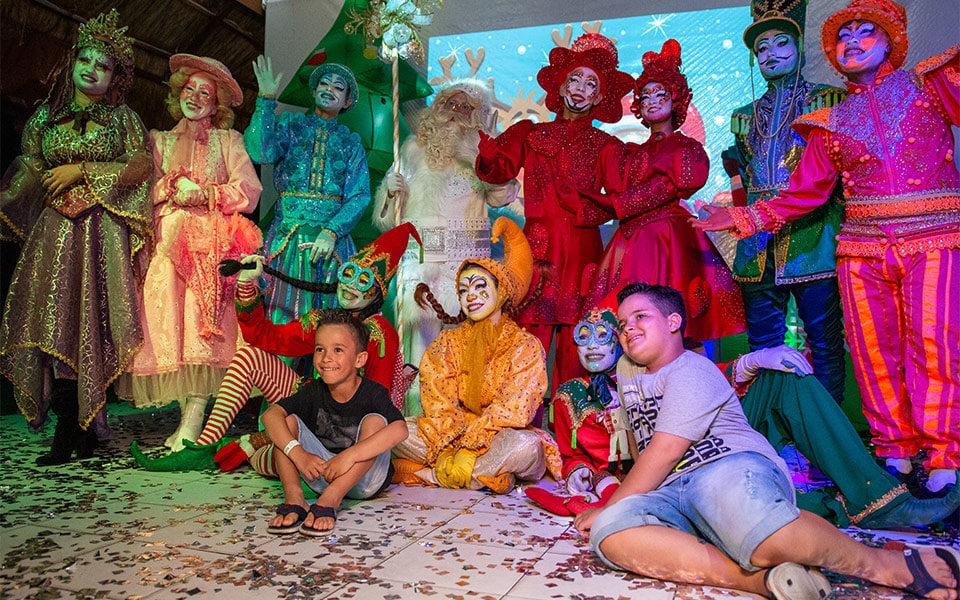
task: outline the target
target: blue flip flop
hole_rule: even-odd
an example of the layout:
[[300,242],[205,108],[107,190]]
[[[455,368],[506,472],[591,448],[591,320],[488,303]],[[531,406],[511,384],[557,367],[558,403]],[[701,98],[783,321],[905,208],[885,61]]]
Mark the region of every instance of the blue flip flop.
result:
[[912,544],[904,544],[905,548],[904,553],[907,565],[911,573],[914,577],[914,581],[904,589],[920,597],[925,597],[930,591],[941,588],[948,589],[945,585],[938,582],[932,577],[924,565],[920,556],[920,549],[929,549],[946,563],[951,571],[957,584],[956,591],[960,591],[960,551],[952,547],[944,546],[931,546]]
[[[313,504],[309,510],[309,514],[313,515],[314,519],[325,517],[336,519],[337,514],[335,508]],[[313,537],[321,537],[329,535],[334,529],[333,527],[325,529],[316,529],[312,527],[308,527],[303,523],[299,528],[300,533]]]
[[272,526],[268,526],[267,532],[276,535],[287,535],[295,533],[299,531],[307,515],[307,510],[301,506],[293,504],[280,504],[276,509],[276,514],[283,516],[290,514],[297,514],[297,520],[293,523],[288,525]]

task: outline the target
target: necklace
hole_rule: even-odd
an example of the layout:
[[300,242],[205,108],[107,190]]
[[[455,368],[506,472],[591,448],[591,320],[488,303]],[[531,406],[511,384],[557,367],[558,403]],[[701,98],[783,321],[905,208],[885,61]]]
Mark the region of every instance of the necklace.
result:
[[752,73],[751,76],[751,90],[754,98],[753,105],[754,120],[756,123],[756,130],[761,139],[768,140],[776,138],[787,123],[792,123],[795,103],[795,95],[799,86],[800,76],[800,63],[799,59],[794,82],[790,87],[789,101],[787,110],[779,124],[773,132],[768,134],[763,132],[757,114],[757,102]]

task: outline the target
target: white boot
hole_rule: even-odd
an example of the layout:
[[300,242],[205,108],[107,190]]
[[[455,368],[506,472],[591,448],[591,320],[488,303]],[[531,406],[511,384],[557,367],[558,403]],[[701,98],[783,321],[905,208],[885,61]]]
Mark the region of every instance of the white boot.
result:
[[957,470],[941,468],[931,470],[926,485],[927,491],[931,493],[936,494],[940,492],[949,486],[955,485],[957,481]]
[[183,440],[187,440],[194,443],[198,437],[204,424],[205,410],[208,402],[208,398],[190,397],[185,400],[185,406],[180,425],[178,429],[176,438],[171,446],[172,452],[178,452],[184,448]]
[[172,448],[179,438],[182,426],[183,426],[186,407],[187,399],[179,399],[178,402],[180,410],[180,421],[175,431],[164,441],[164,446],[168,448]]

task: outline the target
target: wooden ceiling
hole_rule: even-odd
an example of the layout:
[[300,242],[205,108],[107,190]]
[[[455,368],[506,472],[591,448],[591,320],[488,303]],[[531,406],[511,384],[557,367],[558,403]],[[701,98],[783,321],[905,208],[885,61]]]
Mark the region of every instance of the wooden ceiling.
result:
[[39,101],[46,97],[52,73],[58,62],[73,44],[79,24],[114,7],[119,11],[121,24],[128,26],[128,34],[135,39],[136,79],[128,103],[141,117],[148,128],[167,129],[175,124],[163,103],[168,91],[169,57],[177,53],[188,53],[216,58],[228,66],[244,91],[244,104],[237,109],[236,127],[242,131],[249,122],[257,92],[257,84],[251,65],[257,55],[263,52],[265,21],[259,0],[3,0],[0,4],[0,90],[5,138],[12,128],[19,133]]

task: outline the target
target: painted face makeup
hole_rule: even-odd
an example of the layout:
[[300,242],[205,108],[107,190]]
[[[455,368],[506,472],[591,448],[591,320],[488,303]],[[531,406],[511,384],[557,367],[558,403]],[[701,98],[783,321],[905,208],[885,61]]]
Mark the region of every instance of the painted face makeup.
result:
[[574,327],[574,342],[577,347],[578,357],[582,366],[590,373],[600,373],[608,371],[615,365],[621,353],[616,331],[605,320],[593,323],[584,320]]
[[217,93],[215,80],[210,76],[200,71],[190,76],[180,93],[180,108],[185,118],[192,121],[198,121],[211,116],[217,110]]
[[115,63],[112,58],[93,48],[82,48],[79,52],[74,64],[72,75],[72,80],[77,90],[92,99],[98,99],[106,93],[109,88],[114,73]]
[[352,311],[357,311],[369,305],[376,296],[376,282],[372,270],[358,265],[352,261],[348,261],[339,267],[338,274],[337,299],[340,307]]
[[461,307],[465,315],[472,321],[476,322],[489,317],[494,314],[498,307],[499,295],[495,278],[487,271],[477,266],[470,265],[463,270],[458,281],[458,295]]
[[838,63],[845,75],[874,75],[886,59],[891,49],[889,38],[884,30],[871,21],[852,21],[843,25],[838,32],[836,51]]
[[644,85],[641,91],[640,99],[641,115],[646,122],[651,125],[665,122],[672,119],[672,96],[671,92],[658,82],[651,82]]
[[798,65],[799,53],[796,38],[782,31],[774,29],[763,33],[757,39],[754,50],[756,55],[759,68],[764,79],[770,81],[777,80],[789,74],[794,73]]
[[335,116],[345,109],[349,96],[349,85],[346,79],[335,73],[329,72],[321,76],[314,92],[314,101],[318,112],[323,115],[330,117]]
[[569,73],[560,90],[560,95],[564,102],[565,108],[573,114],[582,114],[588,112],[602,100],[601,83],[598,75],[592,68],[582,66],[574,69]]

